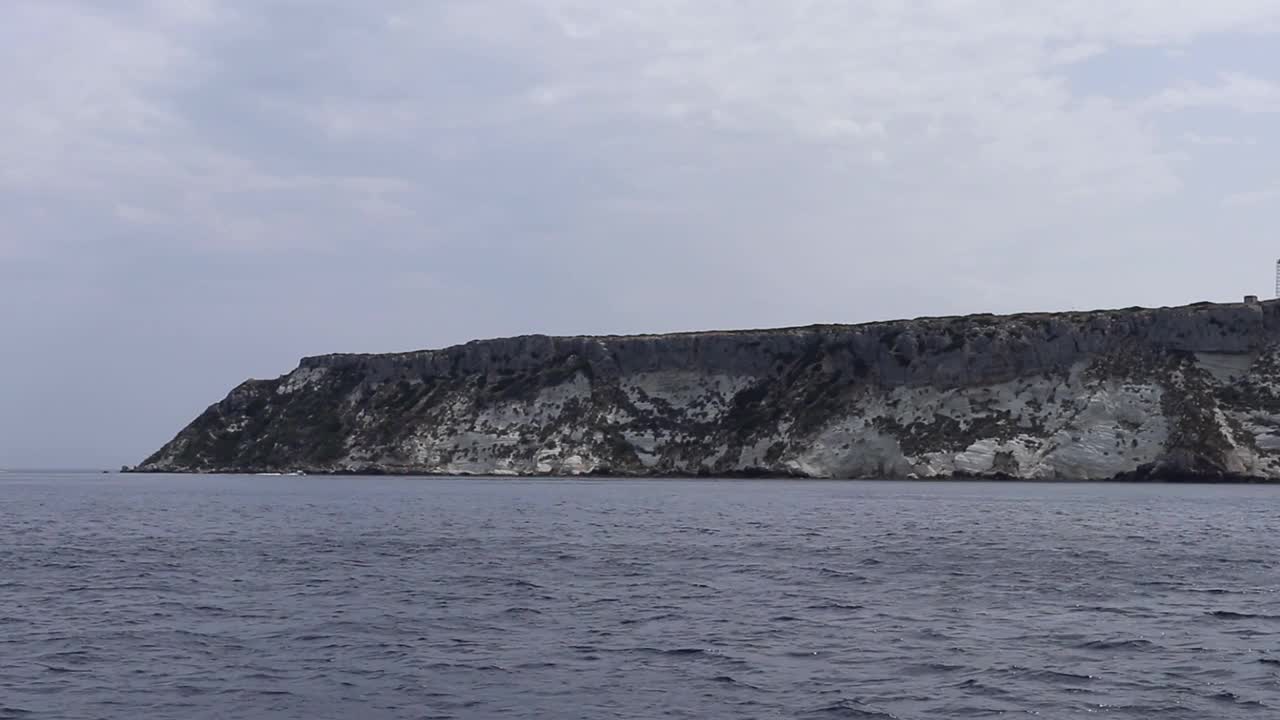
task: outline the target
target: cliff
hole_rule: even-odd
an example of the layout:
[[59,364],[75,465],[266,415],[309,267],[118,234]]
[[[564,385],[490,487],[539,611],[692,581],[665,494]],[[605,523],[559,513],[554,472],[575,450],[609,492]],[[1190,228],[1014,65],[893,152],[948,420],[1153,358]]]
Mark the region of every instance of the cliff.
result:
[[519,337],[403,354],[306,357],[295,371],[276,380],[248,380],[207,410],[137,469],[154,472],[264,472],[273,471],[552,475],[580,474],[935,478],[961,476],[1043,479],[1280,479],[1280,303],[1267,302],[1106,311],[919,319],[858,325],[620,337]]

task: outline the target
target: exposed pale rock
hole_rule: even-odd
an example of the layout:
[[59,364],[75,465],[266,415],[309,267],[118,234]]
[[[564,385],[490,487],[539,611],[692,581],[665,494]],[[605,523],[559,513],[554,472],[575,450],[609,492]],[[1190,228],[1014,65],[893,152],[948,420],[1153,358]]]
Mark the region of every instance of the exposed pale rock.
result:
[[297,370],[277,380],[246,382],[204,413],[138,469],[158,472],[275,471],[549,475],[756,475],[931,478],[977,476],[1049,479],[1163,478],[1184,479],[1280,478],[1280,304],[1270,302],[1070,313],[932,318],[861,325],[623,337],[524,337],[476,342],[441,350],[385,355],[331,355],[304,359]]

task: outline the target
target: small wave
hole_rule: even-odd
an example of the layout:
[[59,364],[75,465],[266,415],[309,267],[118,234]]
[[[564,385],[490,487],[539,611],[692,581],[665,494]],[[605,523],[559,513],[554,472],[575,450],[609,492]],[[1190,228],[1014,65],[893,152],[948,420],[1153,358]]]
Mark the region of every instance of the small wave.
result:
[[271,681],[285,681],[290,679],[288,676],[259,671],[244,675],[243,679],[248,680]]
[[820,576],[831,578],[837,578],[851,582],[866,582],[870,579],[867,576],[853,572],[824,567],[822,567],[817,571]]
[[1065,683],[1083,683],[1091,682],[1097,679],[1096,676],[1069,672],[1050,670],[1028,670],[1023,671],[1020,676],[1025,678],[1058,684]]
[[1110,614],[1127,615],[1143,615],[1146,613],[1125,608],[1113,607],[1097,605],[1077,605],[1076,609],[1089,612],[1094,612]]
[[645,623],[654,623],[659,620],[667,620],[678,617],[670,612],[663,612],[663,615],[651,615],[646,618],[625,618],[618,620],[618,624],[623,625],[642,625]]
[[414,648],[414,646],[406,643],[400,642],[383,641],[376,644],[377,649],[390,650],[409,650]]
[[1220,619],[1241,620],[1262,620],[1273,621],[1280,620],[1280,616],[1267,614],[1258,614],[1219,610],[1207,613],[1209,616]]
[[49,653],[39,659],[51,659],[56,658],[74,660],[88,660],[93,658],[92,654],[85,650],[71,650]]
[[721,675],[711,678],[713,682],[756,690],[760,689],[759,687],[739,680],[728,675]]
[[858,701],[846,699],[808,711],[804,716],[813,718],[826,717],[889,720],[897,720],[897,716],[870,708]]
[[[63,592],[69,593],[90,592],[119,592],[142,591],[154,591],[158,587],[146,585],[106,585],[96,586],[85,585],[66,588]],[[4,588],[4,585],[0,585],[0,588]]]
[[1095,709],[1088,712],[1100,711],[1104,713],[1112,713],[1116,712],[1125,713],[1129,716],[1147,718],[1174,716],[1196,716],[1194,710],[1186,705],[1155,705],[1098,703],[1090,706]]
[[539,589],[537,590],[545,589],[543,586],[533,582],[521,579],[513,579],[507,581],[505,584],[509,587],[531,589]]
[[542,611],[536,609],[524,607],[511,607],[503,611],[503,614],[514,615],[541,615]]
[[958,672],[973,669],[967,666],[951,664],[941,662],[933,661],[928,662],[913,664],[906,667],[907,672],[913,674],[926,674]]
[[991,697],[1006,697],[1013,694],[1002,688],[987,684],[977,679],[971,678],[952,685],[949,687],[965,690],[975,694]]
[[818,610],[860,610],[866,607],[860,604],[851,604],[836,602],[829,603],[816,604],[807,606],[807,609]]
[[623,625],[635,625],[650,622],[678,618],[678,615],[671,613],[664,613],[656,615],[640,618],[627,618],[618,622]]
[[59,665],[55,665],[44,663],[35,663],[45,668],[49,672],[57,674],[84,673],[90,670],[72,668]]
[[514,667],[518,670],[525,670],[548,669],[559,667],[557,663],[548,661],[537,662],[523,663]]
[[1077,649],[1096,650],[1116,650],[1147,649],[1155,647],[1155,644],[1150,641],[1143,639],[1128,639],[1124,640],[1096,640],[1076,645]]
[[1261,708],[1266,707],[1262,702],[1254,700],[1246,700],[1234,692],[1223,690],[1207,696],[1211,700],[1240,706]]
[[680,647],[668,649],[663,649],[648,647],[640,647],[612,650],[605,650],[609,652],[621,652],[653,654],[676,658],[705,659],[731,666],[748,667],[749,663],[743,660],[729,656],[722,650],[715,648]]
[[426,669],[431,670],[475,670],[475,666],[465,664],[465,662],[445,662],[432,662],[428,665],[426,665]]

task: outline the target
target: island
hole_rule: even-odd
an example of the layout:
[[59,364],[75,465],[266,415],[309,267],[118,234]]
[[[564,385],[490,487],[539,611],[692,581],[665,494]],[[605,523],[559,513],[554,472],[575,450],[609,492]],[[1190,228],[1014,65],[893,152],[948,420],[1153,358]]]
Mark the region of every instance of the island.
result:
[[538,335],[477,341],[450,348],[391,354],[338,354],[304,358],[295,370],[275,380],[247,380],[205,411],[133,472],[670,477],[738,477],[1079,480],[1280,481],[1280,301],[1248,299],[1241,303],[1199,303],[1180,307],[926,318],[861,324],[655,335],[554,337]]

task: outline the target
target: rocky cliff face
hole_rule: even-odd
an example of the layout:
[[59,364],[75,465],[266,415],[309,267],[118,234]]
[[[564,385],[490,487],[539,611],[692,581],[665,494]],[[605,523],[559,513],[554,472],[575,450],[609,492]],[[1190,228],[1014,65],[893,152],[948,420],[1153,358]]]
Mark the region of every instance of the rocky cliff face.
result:
[[1280,303],[1202,304],[1178,308],[922,319],[848,326],[621,337],[529,337],[474,342],[449,349],[390,355],[332,355],[304,359],[295,371],[278,379],[247,381],[204,413],[137,469],[158,472],[260,472],[273,471],[552,475],[763,475],[852,478],[985,476],[1036,479],[1280,479]]

